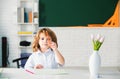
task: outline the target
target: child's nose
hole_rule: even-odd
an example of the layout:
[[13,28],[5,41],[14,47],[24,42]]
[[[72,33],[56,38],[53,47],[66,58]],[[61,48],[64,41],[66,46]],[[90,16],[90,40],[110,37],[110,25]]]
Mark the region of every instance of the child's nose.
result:
[[47,39],[45,39],[46,44],[47,43]]
[[45,42],[48,43],[50,41],[47,39],[45,39]]
[[51,42],[49,41],[51,40],[47,40],[47,43]]

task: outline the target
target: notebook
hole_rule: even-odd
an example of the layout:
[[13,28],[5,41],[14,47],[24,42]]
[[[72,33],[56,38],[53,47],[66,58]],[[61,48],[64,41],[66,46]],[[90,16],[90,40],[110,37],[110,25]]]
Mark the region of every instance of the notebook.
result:
[[69,73],[67,72],[63,69],[35,69],[34,72],[36,75],[65,75]]

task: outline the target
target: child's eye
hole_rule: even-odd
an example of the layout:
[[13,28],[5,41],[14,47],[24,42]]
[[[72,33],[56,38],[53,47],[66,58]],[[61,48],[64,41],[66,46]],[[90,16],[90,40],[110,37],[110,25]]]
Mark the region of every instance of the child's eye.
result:
[[46,40],[51,41],[51,39],[49,38]]
[[41,40],[44,40],[44,38],[41,38]]
[[49,38],[46,40],[51,40]]

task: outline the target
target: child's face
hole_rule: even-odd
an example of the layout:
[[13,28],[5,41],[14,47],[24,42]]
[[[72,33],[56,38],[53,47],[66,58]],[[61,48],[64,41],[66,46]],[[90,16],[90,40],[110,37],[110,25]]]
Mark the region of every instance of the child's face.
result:
[[52,41],[51,37],[48,35],[46,35],[43,33],[40,34],[39,44],[42,50],[43,49],[48,49],[50,44]]

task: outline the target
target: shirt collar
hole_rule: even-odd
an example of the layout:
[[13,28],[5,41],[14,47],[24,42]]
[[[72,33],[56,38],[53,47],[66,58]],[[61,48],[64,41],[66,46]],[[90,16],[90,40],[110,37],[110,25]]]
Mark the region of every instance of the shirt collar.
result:
[[35,53],[40,54],[49,54],[52,50],[50,48],[48,49],[43,53],[39,50]]

